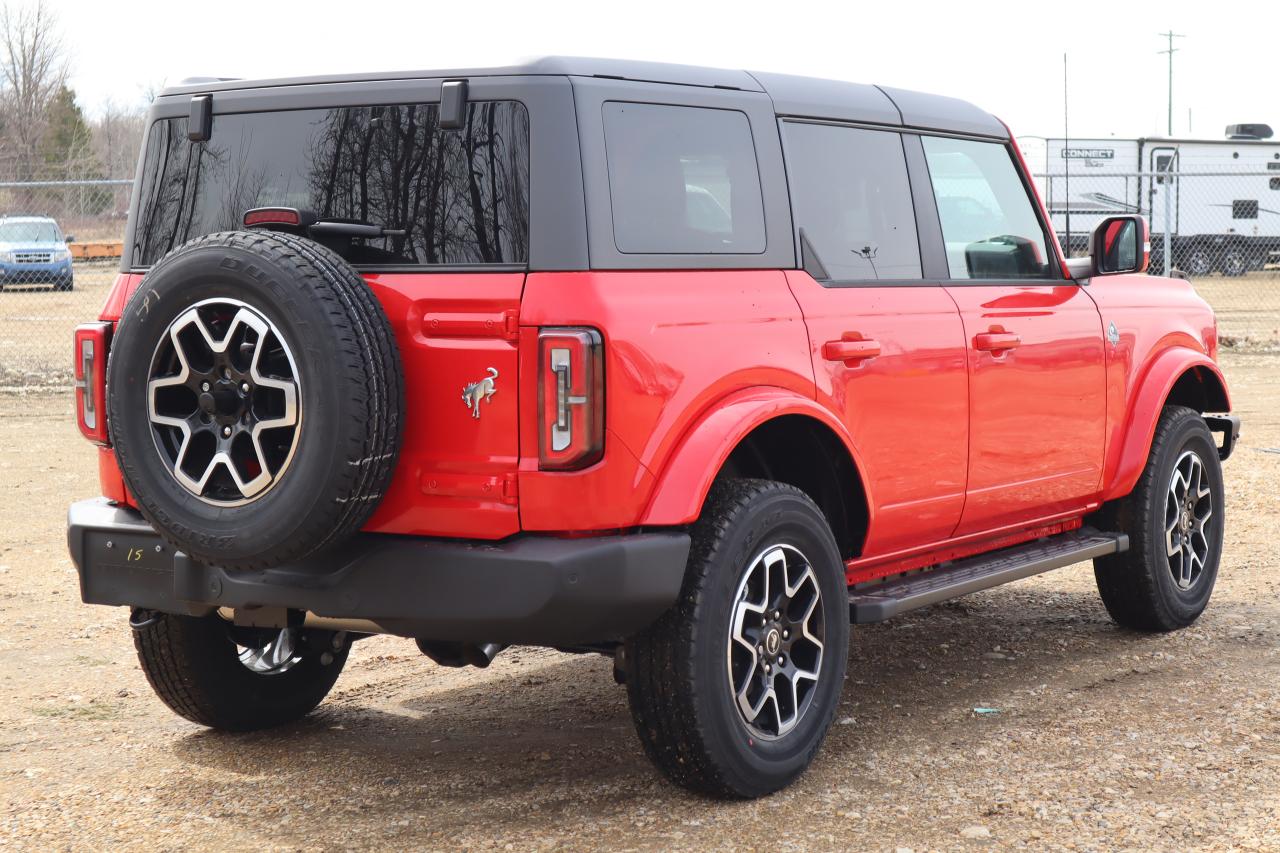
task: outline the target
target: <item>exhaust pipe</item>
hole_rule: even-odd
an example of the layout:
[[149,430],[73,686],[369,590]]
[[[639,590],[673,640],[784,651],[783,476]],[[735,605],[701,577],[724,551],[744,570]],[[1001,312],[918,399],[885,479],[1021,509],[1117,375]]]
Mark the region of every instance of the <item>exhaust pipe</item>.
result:
[[496,643],[469,644],[419,639],[415,641],[422,653],[440,665],[455,668],[467,666],[474,666],[478,668],[487,668],[492,661],[507,645]]

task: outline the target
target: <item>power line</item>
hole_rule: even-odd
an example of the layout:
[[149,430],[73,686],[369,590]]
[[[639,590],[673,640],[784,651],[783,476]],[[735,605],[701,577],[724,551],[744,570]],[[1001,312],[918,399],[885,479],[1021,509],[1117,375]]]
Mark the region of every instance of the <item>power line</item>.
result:
[[1173,46],[1173,39],[1187,37],[1184,35],[1175,33],[1171,31],[1157,34],[1161,37],[1168,39],[1168,49],[1156,53],[1168,55],[1168,127],[1167,134],[1170,138],[1173,135],[1173,54],[1179,50]]

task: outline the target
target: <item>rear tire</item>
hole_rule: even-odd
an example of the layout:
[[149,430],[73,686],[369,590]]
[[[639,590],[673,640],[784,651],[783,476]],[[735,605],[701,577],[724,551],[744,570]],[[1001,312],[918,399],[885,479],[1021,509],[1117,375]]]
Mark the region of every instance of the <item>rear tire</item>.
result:
[[1206,608],[1215,583],[1221,554],[1224,526],[1223,507],[1224,489],[1220,462],[1213,437],[1200,414],[1188,407],[1166,405],[1157,426],[1147,464],[1131,495],[1104,508],[1099,522],[1107,528],[1129,534],[1129,551],[1094,560],[1095,578],[1107,613],[1121,626],[1144,632],[1166,632],[1191,625]]
[[294,652],[273,669],[259,660],[250,665],[242,661],[242,648],[259,647],[278,639],[282,632],[266,629],[246,629],[233,626],[215,614],[202,618],[155,613],[134,628],[134,642],[143,671],[157,696],[174,712],[191,721],[217,730],[248,731],[273,727],[299,719],[315,708],[332,688],[346,661],[350,647],[344,636],[330,632],[291,629]]
[[[693,542],[683,589],[676,605],[648,629],[626,642],[628,693],[636,729],[647,755],[671,780],[691,790],[718,797],[753,798],[784,788],[809,766],[827,731],[838,706],[846,667],[849,626],[844,566],[827,521],[809,497],[794,487],[770,481],[740,479],[717,482],[693,531]],[[770,684],[777,698],[769,699]]]

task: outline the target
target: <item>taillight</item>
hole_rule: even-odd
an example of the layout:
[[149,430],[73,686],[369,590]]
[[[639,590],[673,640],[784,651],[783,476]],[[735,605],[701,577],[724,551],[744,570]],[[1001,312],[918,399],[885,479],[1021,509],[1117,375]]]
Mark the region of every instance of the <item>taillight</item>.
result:
[[547,327],[539,331],[539,465],[542,470],[569,470],[587,467],[602,458],[604,443],[604,400],[603,345],[600,333],[594,329]]
[[103,445],[109,443],[106,420],[106,369],[107,351],[112,327],[110,323],[98,322],[78,326],[74,332],[75,350],[75,397],[78,426],[83,435],[92,442]]

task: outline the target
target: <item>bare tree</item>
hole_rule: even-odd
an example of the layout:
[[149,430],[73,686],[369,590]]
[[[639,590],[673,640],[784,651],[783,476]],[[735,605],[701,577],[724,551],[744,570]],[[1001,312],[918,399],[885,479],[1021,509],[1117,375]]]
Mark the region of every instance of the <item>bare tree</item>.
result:
[[43,134],[47,109],[53,98],[62,90],[68,75],[68,66],[55,12],[41,0],[30,3],[6,2],[0,6],[0,81],[3,85],[2,101],[5,115],[5,147],[15,178],[33,178],[38,160],[38,148]]
[[129,108],[109,99],[103,105],[97,119],[91,122],[94,152],[107,177],[114,178],[131,178],[136,166],[142,137],[145,126],[145,111],[140,107]]

